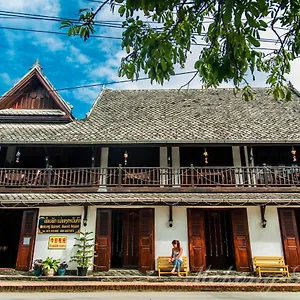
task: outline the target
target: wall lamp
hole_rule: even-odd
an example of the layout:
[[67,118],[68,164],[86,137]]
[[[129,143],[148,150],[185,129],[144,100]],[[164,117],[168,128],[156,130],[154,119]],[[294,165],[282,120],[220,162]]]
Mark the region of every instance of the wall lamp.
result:
[[265,215],[266,205],[262,205],[260,206],[261,220],[261,224],[263,228],[266,228],[267,224],[267,220],[265,219]]
[[171,206],[169,206],[169,222],[168,220],[169,227],[173,227],[173,207]]
[[87,225],[87,221],[88,209],[88,205],[85,204],[84,207],[84,211],[83,222],[83,226],[86,227]]

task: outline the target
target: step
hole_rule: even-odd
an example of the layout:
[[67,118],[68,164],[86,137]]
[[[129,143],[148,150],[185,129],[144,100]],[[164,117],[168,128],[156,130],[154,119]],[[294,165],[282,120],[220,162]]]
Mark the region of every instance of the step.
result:
[[264,283],[214,283],[180,282],[182,283],[174,282],[164,282],[162,283],[144,282],[91,282],[91,281],[74,284],[74,281],[60,282],[22,282],[0,281],[0,292],[78,292],[89,292],[112,291],[159,291],[164,292],[175,291],[182,292],[211,291],[217,292],[218,291],[224,291],[263,292],[279,291],[300,292],[300,284],[292,283],[286,284],[272,283],[274,284]]

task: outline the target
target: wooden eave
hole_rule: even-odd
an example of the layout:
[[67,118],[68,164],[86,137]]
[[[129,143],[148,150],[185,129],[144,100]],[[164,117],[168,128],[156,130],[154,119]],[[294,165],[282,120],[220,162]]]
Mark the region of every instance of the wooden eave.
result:
[[[70,112],[58,97],[56,93],[54,91],[49,85],[46,81],[44,77],[40,72],[38,69],[34,68],[31,72],[29,72],[27,76],[26,76],[22,79],[2,97],[6,97],[1,101],[0,102],[0,109],[4,109],[9,107],[12,102],[17,98],[21,96],[24,90],[30,83],[35,75],[42,85],[47,91],[58,106],[66,115],[63,117],[59,118],[59,120],[64,119],[68,119],[66,120],[72,121],[74,118]],[[23,118],[25,117],[18,116],[18,118],[24,119]],[[3,116],[2,119],[4,119]],[[33,116],[32,119],[34,119]]]

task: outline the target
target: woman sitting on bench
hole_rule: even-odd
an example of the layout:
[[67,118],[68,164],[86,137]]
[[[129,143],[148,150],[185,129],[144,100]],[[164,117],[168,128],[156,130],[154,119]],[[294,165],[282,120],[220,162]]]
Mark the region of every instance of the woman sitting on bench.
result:
[[172,263],[173,267],[172,271],[170,272],[174,274],[176,270],[178,278],[179,277],[181,277],[180,270],[180,266],[181,266],[183,262],[181,258],[183,252],[183,248],[180,247],[180,243],[179,240],[173,240],[172,243],[173,246],[172,251],[171,258],[170,256],[169,262]]

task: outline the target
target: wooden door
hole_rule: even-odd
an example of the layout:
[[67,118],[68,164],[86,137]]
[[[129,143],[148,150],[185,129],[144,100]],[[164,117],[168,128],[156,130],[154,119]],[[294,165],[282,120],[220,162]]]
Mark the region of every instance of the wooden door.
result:
[[248,272],[252,270],[252,260],[250,243],[248,225],[247,216],[247,212],[245,208],[240,208],[231,210],[232,226],[234,243],[235,257],[236,270],[241,271]]
[[123,267],[138,267],[139,261],[139,215],[138,210],[125,210],[123,217]]
[[96,233],[96,242],[95,249],[96,253],[95,262],[95,269],[104,271],[110,269],[111,251],[111,209],[99,209],[97,210]]
[[232,237],[231,220],[230,210],[221,209],[223,210],[211,209],[213,210],[205,210],[205,231],[206,253],[206,265],[211,269],[228,269],[234,267],[234,253]]
[[296,222],[295,211],[294,209],[278,209],[279,213],[280,224],[281,230],[282,240],[285,257],[285,263],[290,266],[291,270],[295,271],[299,271],[300,259],[299,238],[297,226]]
[[204,211],[200,209],[188,209],[188,224],[189,246],[189,253],[190,271],[204,271],[206,268],[206,258],[205,235],[205,228],[204,215]]
[[139,270],[150,270],[154,268],[154,214],[154,210],[151,208],[147,209],[140,209],[139,214]]
[[29,270],[31,267],[34,249],[36,232],[38,209],[32,209],[30,210],[24,210],[22,220],[21,230],[19,243],[17,259],[16,264],[16,270]]

